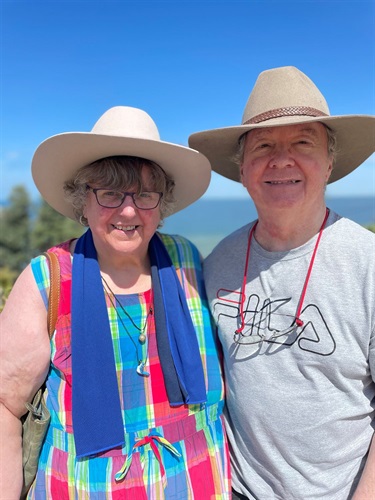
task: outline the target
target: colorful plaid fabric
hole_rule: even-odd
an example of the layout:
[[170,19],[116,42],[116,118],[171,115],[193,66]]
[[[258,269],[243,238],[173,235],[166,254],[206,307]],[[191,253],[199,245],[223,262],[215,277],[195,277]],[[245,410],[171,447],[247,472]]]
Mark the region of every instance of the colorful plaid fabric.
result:
[[[227,445],[222,423],[223,387],[217,351],[203,286],[199,254],[194,246],[184,238],[161,235],[174,263],[183,288],[196,330],[205,375],[208,398],[207,404],[175,407],[169,405],[157,352],[154,317],[149,311],[152,306],[152,290],[140,294],[122,295],[118,297],[123,307],[113,305],[113,297],[106,297],[124,422],[125,446],[90,458],[76,459],[75,452],[71,408],[71,358],[70,335],[71,260],[68,242],[52,249],[59,257],[62,282],[58,321],[52,343],[51,367],[47,382],[47,404],[51,412],[51,423],[40,459],[38,474],[27,498],[39,499],[168,499],[230,499],[230,484]],[[33,274],[47,307],[49,287],[49,273],[45,257],[38,257],[32,261]],[[139,358],[145,362],[145,371],[150,373],[150,377],[142,377],[136,371]],[[147,343],[139,343],[139,333],[147,321]]]

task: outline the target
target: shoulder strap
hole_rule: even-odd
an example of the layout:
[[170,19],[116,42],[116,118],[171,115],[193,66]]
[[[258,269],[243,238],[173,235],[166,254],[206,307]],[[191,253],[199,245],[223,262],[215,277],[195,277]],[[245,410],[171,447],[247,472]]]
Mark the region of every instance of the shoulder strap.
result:
[[49,338],[51,338],[53,334],[55,327],[57,319],[58,313],[58,308],[60,296],[60,268],[58,259],[55,253],[51,252],[45,252],[44,254],[49,262],[50,274],[50,291],[48,309],[48,326]]

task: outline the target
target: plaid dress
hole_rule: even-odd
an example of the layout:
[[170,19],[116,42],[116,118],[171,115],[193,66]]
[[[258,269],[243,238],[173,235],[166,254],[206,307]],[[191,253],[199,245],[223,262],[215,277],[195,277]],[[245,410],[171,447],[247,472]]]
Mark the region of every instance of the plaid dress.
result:
[[[59,258],[61,278],[61,295],[56,330],[51,342],[51,366],[47,381],[47,405],[51,413],[51,423],[40,457],[37,477],[28,495],[29,499],[123,499],[140,500],[153,499],[198,500],[231,498],[227,444],[222,423],[223,385],[217,351],[203,286],[199,254],[194,246],[183,237],[160,235],[170,255],[187,298],[187,302],[196,331],[204,370],[208,398],[207,403],[174,407],[169,405],[157,350],[154,317],[152,313],[152,289],[144,293],[117,296],[122,308],[111,294],[106,295],[107,307],[111,330],[125,435],[125,446],[89,457],[77,458],[75,454],[74,431],[72,423],[71,336],[71,270],[72,262],[68,241],[52,249]],[[37,284],[47,307],[49,288],[49,272],[45,257],[40,256],[32,260],[32,269]],[[136,370],[139,360],[143,361],[149,376],[140,376]],[[147,340],[141,345],[139,336],[144,327]]]

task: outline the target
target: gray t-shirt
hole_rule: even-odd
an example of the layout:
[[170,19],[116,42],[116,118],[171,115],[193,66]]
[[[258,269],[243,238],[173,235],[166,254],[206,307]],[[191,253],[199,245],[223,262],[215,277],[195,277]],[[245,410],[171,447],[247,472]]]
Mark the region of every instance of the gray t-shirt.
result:
[[242,341],[251,342],[264,338],[263,342],[239,345],[234,342],[234,333],[240,324],[239,307],[250,224],[233,233],[222,241],[206,259],[204,265],[205,280],[210,307],[218,327],[218,334],[223,347],[227,404],[226,421],[231,451],[231,461],[234,489],[250,498],[265,500],[347,499],[357,484],[373,433],[375,383],[375,234],[331,211],[319,245],[306,292],[301,315],[304,325],[296,330],[292,325],[317,237],[313,238],[301,247],[285,252],[268,252],[252,239],[244,305],[245,326]]

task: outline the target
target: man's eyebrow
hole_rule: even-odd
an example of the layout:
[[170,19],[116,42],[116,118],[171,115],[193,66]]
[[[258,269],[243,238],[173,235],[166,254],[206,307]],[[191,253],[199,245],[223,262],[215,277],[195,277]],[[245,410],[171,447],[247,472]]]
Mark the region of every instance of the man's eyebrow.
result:
[[[254,129],[250,131],[252,137],[256,140],[265,138],[271,134],[271,130],[268,128],[262,128],[260,129]],[[296,134],[302,134],[304,133],[316,137],[318,136],[316,129],[307,125],[308,126],[301,127],[298,131],[297,129]]]
[[252,130],[251,132],[252,138],[253,136],[256,140],[257,139],[260,137],[262,137],[270,134],[271,132],[270,130],[266,128],[261,128],[263,129]]
[[304,133],[308,133],[316,137],[318,135],[316,130],[314,128],[308,127],[303,127],[305,128],[301,128],[299,132]]

